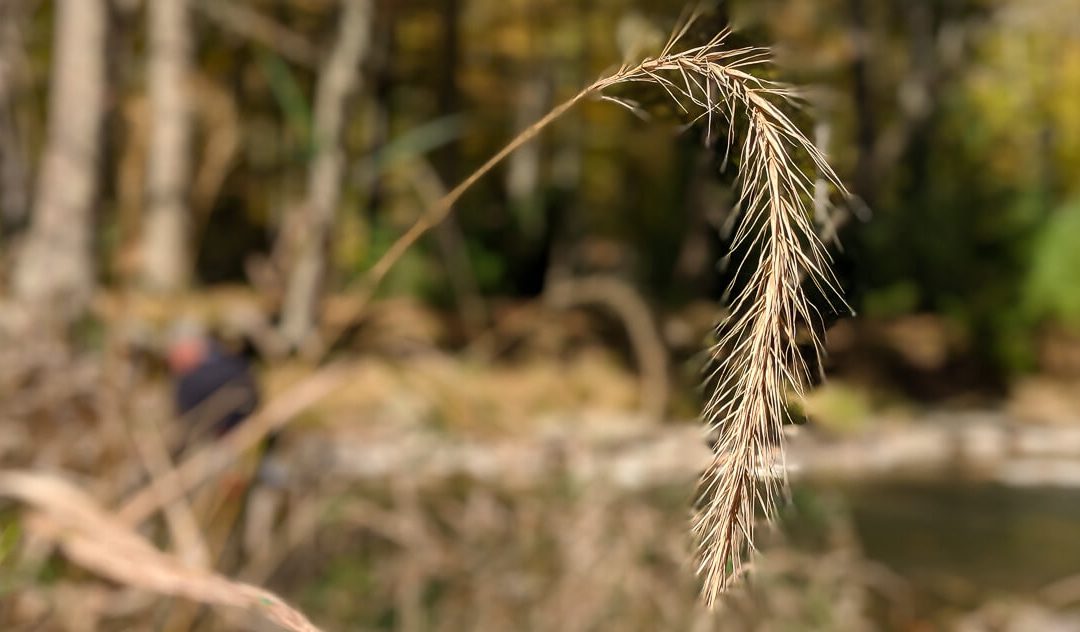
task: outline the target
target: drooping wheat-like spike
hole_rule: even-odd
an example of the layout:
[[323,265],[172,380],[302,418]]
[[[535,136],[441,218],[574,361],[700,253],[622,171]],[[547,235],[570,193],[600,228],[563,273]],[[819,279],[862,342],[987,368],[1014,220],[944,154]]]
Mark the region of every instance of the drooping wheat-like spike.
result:
[[737,288],[728,321],[722,325],[720,341],[713,349],[717,387],[703,413],[708,424],[719,436],[712,463],[701,479],[699,509],[693,521],[706,604],[712,605],[741,569],[743,556],[752,549],[755,511],[759,505],[770,519],[786,482],[782,438],[787,393],[800,394],[809,372],[796,344],[796,327],[803,325],[810,332],[816,353],[822,349],[814,326],[821,320],[802,289],[809,281],[826,295],[839,296],[826,253],[813,228],[813,182],[799,162],[805,163],[843,194],[848,194],[823,156],[779,107],[797,96],[789,87],[750,74],[770,61],[769,50],[756,47],[726,49],[727,29],[702,45],[678,50],[694,18],[677,28],[658,56],[624,66],[591,84],[531,125],[439,201],[406,232],[369,271],[368,296],[407,248],[446,216],[461,195],[502,160],[584,99],[597,96],[637,112],[636,104],[604,92],[621,84],[646,83],[661,87],[682,111],[706,122],[710,140],[718,119],[727,126],[726,145],[729,152],[740,138],[740,216],[731,251],[741,253],[736,281],[745,266],[750,280]]
[[739,219],[731,248],[740,254],[739,273],[745,268],[750,280],[736,288],[728,321],[721,326],[720,340],[713,350],[717,385],[703,416],[718,436],[713,461],[701,480],[699,508],[692,524],[699,551],[699,573],[703,576],[705,601],[711,605],[740,571],[744,555],[753,547],[755,509],[760,506],[771,519],[786,481],[782,439],[788,393],[800,394],[808,379],[808,368],[796,344],[796,328],[801,325],[810,332],[815,350],[820,354],[821,344],[816,333],[820,317],[802,289],[809,281],[826,295],[839,296],[827,254],[813,227],[813,181],[799,163],[805,162],[847,194],[823,155],[778,106],[796,96],[789,87],[754,77],[749,71],[769,61],[768,50],[757,48],[723,49],[727,31],[702,46],[672,53],[683,28],[658,57],[614,75],[611,84],[640,81],[658,84],[686,111],[696,107],[708,121],[710,137],[716,116],[726,122],[728,148],[741,137]]
[[[732,314],[714,351],[719,385],[708,403],[705,416],[719,436],[714,462],[702,481],[702,504],[693,524],[700,548],[700,569],[704,576],[706,601],[712,604],[739,568],[743,551],[752,545],[755,505],[763,506],[766,516],[773,516],[777,493],[785,482],[781,433],[786,410],[785,397],[790,390],[799,394],[809,375],[796,343],[796,326],[820,321],[802,289],[807,280],[830,292],[835,290],[826,254],[814,230],[811,217],[812,183],[795,162],[796,150],[809,155],[823,173],[831,173],[819,153],[766,97],[767,89],[748,88],[740,95],[748,120],[741,161],[741,219],[734,241],[746,241],[747,258],[756,257],[750,279],[733,300]],[[809,327],[815,349],[822,348],[814,326]]]
[[[770,99],[788,100],[792,94],[784,88],[752,79],[736,64],[710,66],[722,95],[744,110],[746,121],[739,176],[741,217],[733,242],[754,265],[748,282],[734,297],[729,321],[723,327],[724,334],[714,349],[719,381],[705,412],[706,420],[719,435],[714,461],[701,482],[701,506],[694,520],[694,531],[698,541],[705,600],[711,605],[739,571],[743,552],[752,547],[755,506],[761,506],[766,516],[773,517],[778,493],[786,482],[782,438],[786,393],[801,393],[809,372],[796,344],[796,326],[807,325],[816,352],[822,348],[814,327],[820,320],[802,288],[808,280],[826,293],[837,294],[827,255],[813,228],[813,182],[796,161],[802,156],[808,157],[818,173],[826,174],[840,190],[844,189],[820,152]],[[748,51],[740,60],[755,64],[762,59]]]

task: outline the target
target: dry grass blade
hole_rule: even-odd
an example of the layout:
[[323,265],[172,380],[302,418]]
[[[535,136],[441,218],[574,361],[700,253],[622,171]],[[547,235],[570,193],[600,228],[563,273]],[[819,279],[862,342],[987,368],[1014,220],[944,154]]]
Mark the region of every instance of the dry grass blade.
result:
[[23,471],[0,471],[0,496],[17,499],[37,509],[27,522],[36,532],[57,541],[71,560],[100,575],[125,585],[161,594],[184,598],[210,605],[235,608],[264,617],[285,629],[295,632],[320,632],[304,615],[272,593],[256,586],[234,581],[213,572],[187,566],[177,559],[160,551],[107,513],[80,490],[55,477]]
[[[727,49],[727,29],[704,44],[679,50],[693,17],[676,29],[658,56],[633,65],[625,65],[582,90],[529,127],[426,212],[369,271],[362,308],[386,274],[411,245],[446,216],[463,193],[501,161],[587,97],[600,97],[635,111],[632,103],[603,92],[623,84],[646,83],[663,89],[680,110],[706,122],[710,139],[717,119],[726,126],[728,150],[741,138],[741,214],[732,251],[744,254],[738,270],[745,268],[751,279],[735,293],[731,318],[722,327],[721,341],[714,350],[719,385],[704,413],[708,423],[720,436],[713,463],[702,479],[700,510],[694,520],[706,601],[711,605],[740,570],[742,557],[753,545],[754,514],[759,505],[770,518],[785,480],[781,438],[787,392],[800,393],[807,376],[807,367],[796,345],[796,327],[803,326],[813,333],[820,318],[802,288],[808,281],[827,295],[838,296],[827,255],[813,228],[814,181],[799,165],[804,160],[843,194],[848,194],[821,153],[778,106],[795,98],[794,90],[751,74],[770,61],[769,50],[756,47]],[[820,339],[813,338],[814,351],[821,353]]]

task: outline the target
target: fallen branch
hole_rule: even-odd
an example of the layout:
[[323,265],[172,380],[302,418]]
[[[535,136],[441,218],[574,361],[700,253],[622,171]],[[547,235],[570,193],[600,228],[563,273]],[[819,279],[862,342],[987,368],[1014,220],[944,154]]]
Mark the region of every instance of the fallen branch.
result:
[[318,49],[302,36],[283,25],[240,3],[234,2],[220,2],[220,0],[200,0],[194,6],[210,19],[222,27],[272,50],[291,62],[307,68],[313,68],[318,65],[319,55]]

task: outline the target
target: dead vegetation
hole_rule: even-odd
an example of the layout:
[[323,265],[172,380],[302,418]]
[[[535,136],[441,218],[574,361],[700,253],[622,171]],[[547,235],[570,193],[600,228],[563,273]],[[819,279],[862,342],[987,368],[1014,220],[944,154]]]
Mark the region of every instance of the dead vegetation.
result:
[[[529,359],[478,366],[419,342],[420,326],[406,357],[387,347],[381,355],[311,375],[298,367],[268,370],[269,406],[238,433],[170,464],[154,446],[154,433],[175,434],[160,387],[121,356],[72,355],[40,346],[22,372],[13,370],[20,356],[7,355],[8,387],[20,392],[0,405],[4,433],[4,464],[54,474],[5,473],[4,496],[19,499],[21,511],[0,503],[0,577],[9,591],[0,608],[3,629],[136,630],[166,619],[177,629],[243,629],[255,620],[295,621],[293,629],[311,629],[289,609],[293,603],[323,629],[602,629],[651,630],[876,629],[882,620],[897,628],[913,621],[909,584],[863,558],[841,508],[831,508],[821,537],[768,529],[761,540],[768,553],[751,561],[752,581],[739,583],[709,612],[698,600],[685,523],[692,481],[711,456],[694,424],[651,425],[636,409],[637,380],[631,371],[584,348],[577,356],[539,355],[551,342],[535,341]],[[953,416],[914,427],[875,426],[876,432],[804,451],[809,432],[793,445],[792,463],[801,475],[844,478],[891,477],[907,466],[924,477],[931,467],[953,472],[958,462],[1007,484],[1074,482],[1075,431],[1065,428],[1014,428],[974,417],[967,424]],[[260,519],[251,491],[250,449],[266,431],[287,421],[288,480],[274,513]],[[1047,615],[1046,604],[1030,603],[1024,609],[996,606],[965,614],[965,621],[1023,620],[1024,612]],[[212,617],[188,603],[191,598],[216,610]],[[419,315],[396,318],[384,319],[400,328]],[[288,602],[254,588],[266,585]],[[248,533],[263,534],[250,547]]]
[[[64,476],[7,471],[0,478],[0,494],[25,508],[16,522],[6,505],[2,532],[17,537],[18,549],[5,548],[1,575],[9,592],[0,611],[4,629],[108,630],[141,628],[166,619],[179,629],[247,629],[255,620],[274,621],[290,630],[315,629],[283,601],[256,586],[267,582],[327,629],[371,629],[389,616],[396,629],[662,629],[758,629],[767,610],[769,621],[805,621],[804,588],[814,586],[855,608],[836,615],[854,630],[863,589],[847,581],[847,573],[810,574],[809,552],[778,553],[759,571],[763,582],[778,581],[775,590],[738,592],[717,617],[697,603],[697,583],[686,563],[691,544],[685,530],[686,486],[657,488],[653,480],[634,490],[600,481],[580,485],[557,468],[540,478],[519,477],[520,460],[500,475],[480,481],[457,475],[436,479],[399,473],[364,483],[327,471],[328,461],[297,467],[284,493],[287,512],[272,522],[262,551],[247,553],[234,537],[216,543],[218,533],[245,530],[251,511],[242,511],[246,448],[266,430],[289,418],[322,395],[310,418],[342,446],[349,430],[388,433],[410,432],[418,424],[439,435],[429,416],[417,419],[398,405],[401,393],[428,379],[423,362],[400,369],[396,384],[372,384],[364,397],[340,386],[395,371],[390,368],[347,366],[339,374],[323,373],[274,397],[263,413],[221,445],[207,446],[173,465],[134,449],[131,441],[145,441],[148,420],[166,417],[153,401],[154,385],[138,382],[141,395],[128,405],[116,405],[105,373],[81,377],[99,412],[44,431],[4,461],[43,469],[51,453],[65,457],[51,462]],[[467,406],[483,408],[484,393],[467,385],[486,380],[445,370],[441,388]],[[190,514],[210,555],[206,562],[188,554],[189,543],[169,515],[171,508]],[[216,616],[181,617],[183,603],[147,596],[149,592],[215,607]],[[52,413],[76,409],[84,395],[48,396]],[[855,554],[846,536],[836,542],[836,564]],[[533,371],[519,371],[516,380],[547,392]],[[611,367],[611,379],[633,386],[634,377]],[[24,420],[4,406],[5,424],[24,425]],[[600,434],[618,430],[598,420],[588,423]],[[67,566],[70,562],[108,581],[94,580]],[[453,442],[445,436],[446,446],[433,445],[432,460]],[[99,456],[94,462],[81,462],[85,451]],[[59,567],[60,582],[46,579]],[[524,430],[503,428],[506,438]],[[70,377],[57,371],[57,383]]]

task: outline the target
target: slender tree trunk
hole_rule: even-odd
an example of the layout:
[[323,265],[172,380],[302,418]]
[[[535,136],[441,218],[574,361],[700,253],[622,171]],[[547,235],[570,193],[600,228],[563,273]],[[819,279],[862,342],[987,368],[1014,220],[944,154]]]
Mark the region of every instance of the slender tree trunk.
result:
[[94,283],[92,247],[92,219],[97,190],[97,178],[106,77],[104,50],[107,25],[107,0],[57,0],[52,79],[49,108],[48,134],[41,165],[31,227],[15,265],[12,288],[19,299],[37,305],[50,305],[59,309],[52,314],[66,320],[79,317],[88,306]]
[[860,197],[865,204],[872,207],[875,201],[877,168],[876,153],[877,138],[876,119],[873,103],[873,88],[871,80],[870,57],[871,36],[866,13],[867,9],[866,0],[849,0],[849,10],[852,35],[855,39],[855,54],[851,65],[853,98],[856,115],[856,139],[858,151],[854,177],[854,193]]
[[395,77],[393,62],[399,46],[396,29],[403,8],[399,3],[389,2],[380,7],[379,28],[373,37],[369,66],[371,74],[370,81],[371,86],[368,106],[364,109],[366,116],[364,121],[366,140],[363,174],[363,185],[366,198],[364,211],[367,224],[373,227],[377,222],[376,212],[386,195],[385,184],[373,159],[389,144],[393,116],[391,100],[395,87]]
[[372,19],[372,0],[344,0],[344,9],[335,46],[322,68],[318,81],[314,115],[314,155],[308,176],[307,197],[303,211],[302,232],[288,278],[282,318],[282,333],[291,345],[298,347],[308,339],[315,327],[318,301],[327,268],[326,252],[336,212],[340,202],[345,170],[345,153],[343,139],[347,121],[346,110],[350,99],[358,89],[361,63],[368,52]]
[[[556,282],[570,277],[572,273],[569,254],[573,249],[582,232],[582,224],[585,213],[580,212],[584,173],[586,125],[580,113],[572,113],[562,125],[563,132],[557,136],[552,163],[552,184],[567,198],[565,203],[553,206],[546,219],[548,231],[547,248],[547,264],[543,280],[545,297]],[[593,64],[593,51],[590,44],[589,27],[591,23],[593,0],[577,0],[568,7],[572,11],[574,28],[573,36],[576,43],[576,63],[566,64],[563,76],[556,75],[558,82],[564,85],[584,85],[588,80],[588,70]]]
[[[538,234],[543,230],[544,216],[544,204],[541,198],[541,186],[543,154],[543,143],[533,141],[508,158],[506,170],[506,190],[512,206],[518,214],[518,219],[527,233]],[[529,78],[524,80],[518,95],[514,129],[523,129],[546,113],[551,106],[551,90],[547,79],[540,68],[529,68]]]
[[151,112],[151,135],[147,177],[147,211],[143,225],[141,249],[141,280],[144,287],[153,291],[174,292],[186,285],[190,271],[188,242],[190,229],[187,188],[190,170],[190,114],[185,83],[190,63],[190,33],[187,0],[153,0],[148,6],[150,53],[148,72]]
[[29,208],[29,170],[26,159],[24,139],[16,121],[17,95],[20,85],[20,71],[24,46],[20,30],[24,23],[26,9],[23,3],[16,0],[0,3],[0,231],[20,226],[27,216]]
[[[459,221],[454,217],[448,217],[446,221],[440,222],[433,231],[437,246],[443,255],[447,274],[466,334],[470,335],[477,332],[485,326],[488,320],[487,307],[481,299],[475,272],[467,254],[467,244]],[[444,70],[441,74],[437,92],[438,111],[444,116],[456,115],[460,107],[461,94],[458,77],[462,56],[461,22],[462,0],[443,0],[442,5],[441,62]],[[434,154],[435,165],[444,183],[457,183],[461,176],[461,148],[459,140],[453,140]]]

